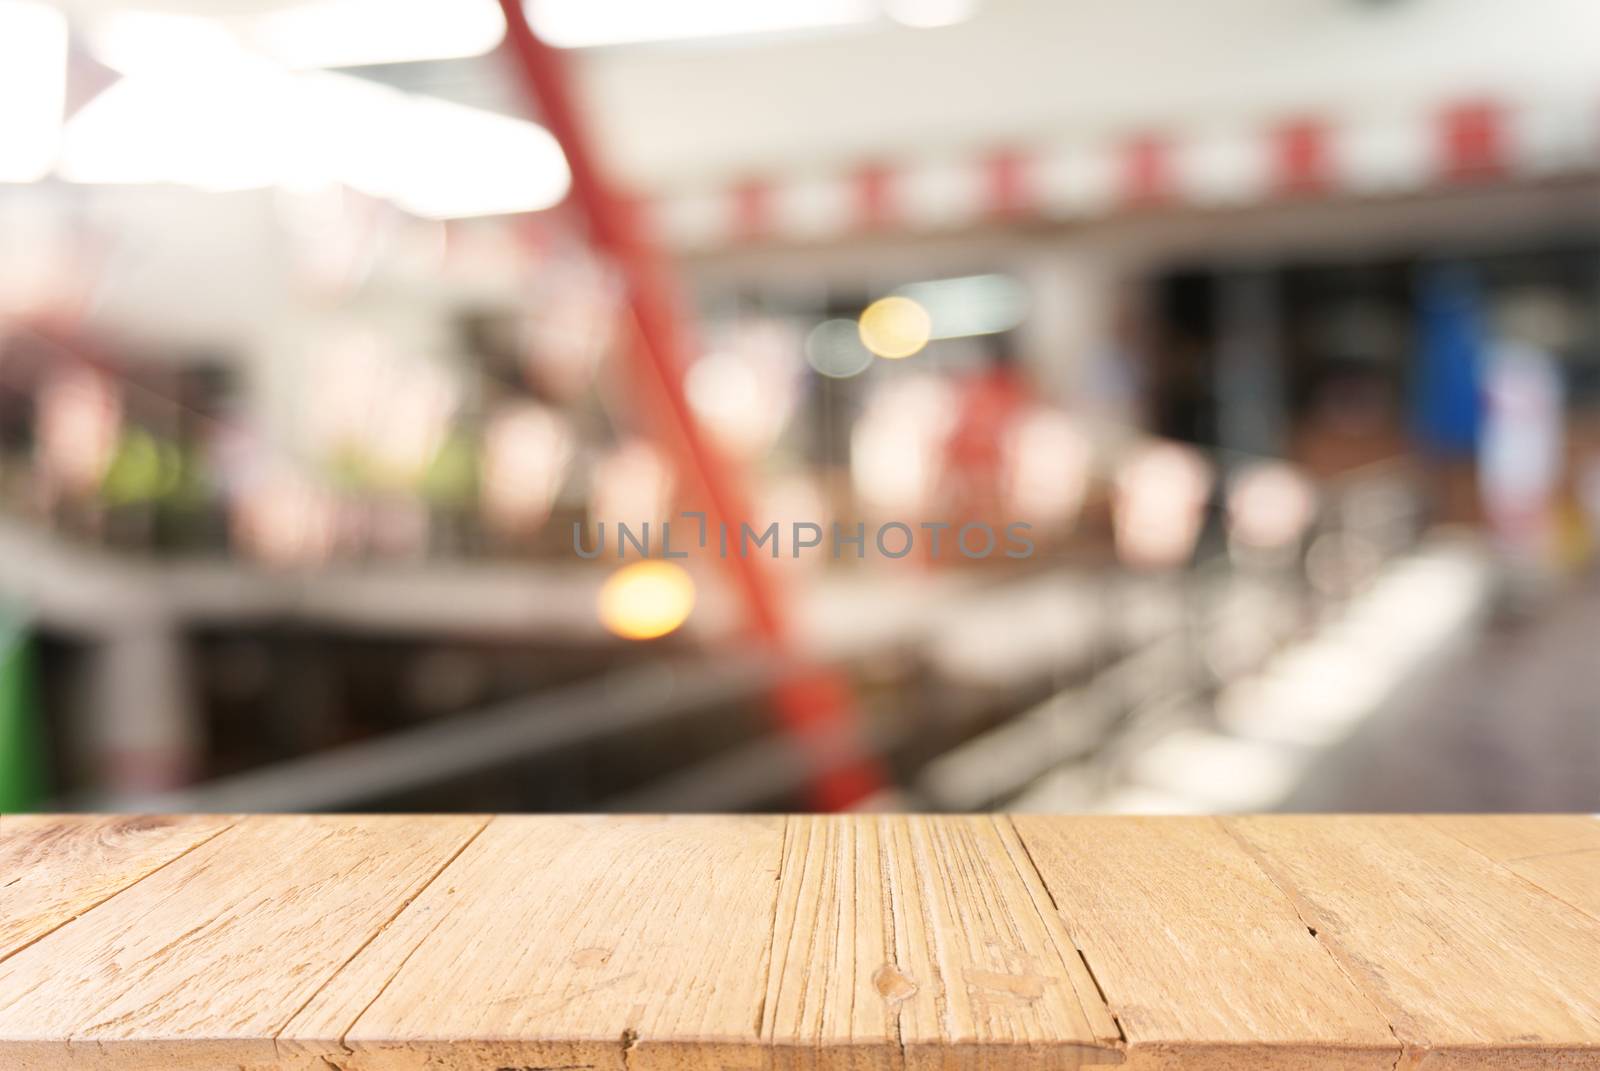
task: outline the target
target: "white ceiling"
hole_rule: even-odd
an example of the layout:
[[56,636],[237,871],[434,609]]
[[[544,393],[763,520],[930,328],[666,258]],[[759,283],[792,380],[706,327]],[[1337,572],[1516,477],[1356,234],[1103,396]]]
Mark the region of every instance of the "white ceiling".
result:
[[[1591,0],[983,0],[975,18],[955,26],[914,30],[885,22],[830,33],[595,50],[572,54],[610,162],[636,186],[659,191],[725,183],[731,176],[828,169],[869,158],[935,155],[1010,141],[1092,136],[1148,127],[1252,123],[1300,113],[1374,113],[1481,93],[1513,98],[1590,92],[1600,107],[1600,2]],[[521,104],[497,57],[374,68],[376,77],[475,105],[517,111]],[[119,7],[228,14],[282,8],[296,0],[62,0],[60,5],[83,17]]]
[[651,187],[680,187],[746,172],[773,173],[865,158],[940,152],[1023,139],[1080,137],[1150,126],[1260,121],[1303,112],[1379,111],[1484,93],[1505,97],[1590,93],[1600,109],[1600,4],[1592,0],[1171,0],[987,0],[976,18],[957,26],[928,30],[885,27],[751,47],[634,49],[583,54],[583,79],[618,166]]

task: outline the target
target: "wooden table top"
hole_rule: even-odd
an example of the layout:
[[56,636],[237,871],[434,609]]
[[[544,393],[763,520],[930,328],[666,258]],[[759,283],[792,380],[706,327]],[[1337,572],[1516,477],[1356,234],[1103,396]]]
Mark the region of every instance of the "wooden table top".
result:
[[1067,818],[1022,816],[694,817],[0,817],[0,1069],[68,1068],[503,1071],[995,1071],[1122,1063],[1131,1068],[1600,1068],[1600,821],[1587,817],[1427,817]]

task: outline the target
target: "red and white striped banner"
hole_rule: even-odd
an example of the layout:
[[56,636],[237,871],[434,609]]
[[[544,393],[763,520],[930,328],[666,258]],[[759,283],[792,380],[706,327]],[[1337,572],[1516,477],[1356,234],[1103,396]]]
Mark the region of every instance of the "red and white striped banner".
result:
[[742,182],[721,190],[657,199],[650,209],[667,243],[691,250],[766,241],[817,241],[892,229],[916,232],[956,229],[996,219],[1021,218],[1069,220],[1153,207],[1228,207],[1299,197],[1395,195],[1466,183],[1534,178],[1593,169],[1600,164],[1600,108],[1590,101],[1522,103],[1484,99],[1459,101],[1427,113],[1332,119],[1305,116],[1255,128],[1142,133],[1111,141],[1002,149],[969,156],[869,163],[841,172]]

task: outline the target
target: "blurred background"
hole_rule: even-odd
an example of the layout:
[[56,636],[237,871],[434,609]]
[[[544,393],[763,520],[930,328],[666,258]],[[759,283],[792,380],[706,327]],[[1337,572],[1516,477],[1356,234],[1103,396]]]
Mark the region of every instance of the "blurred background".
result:
[[[1588,0],[761,0],[0,0],[0,810],[728,810],[885,808],[941,811],[1600,810],[1600,582],[1600,7]],[[688,509],[717,524],[865,526],[866,552],[754,553],[663,555],[658,526]],[[879,553],[871,534],[887,523],[1030,524],[1031,556],[984,556]],[[615,554],[617,524],[657,527],[650,560]]]

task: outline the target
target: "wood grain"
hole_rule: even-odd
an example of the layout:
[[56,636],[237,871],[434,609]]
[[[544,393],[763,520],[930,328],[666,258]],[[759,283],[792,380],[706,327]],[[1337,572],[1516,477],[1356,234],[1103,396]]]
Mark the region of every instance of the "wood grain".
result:
[[[757,1068],[763,1061],[758,1034],[785,827],[783,818],[501,817],[405,912],[304,1009],[280,1036],[284,1050],[333,1060],[340,1067],[377,1069],[515,1067],[644,1071],[694,1060],[725,1068]],[[464,1053],[461,1039],[480,1042]]]
[[1539,816],[1517,815],[1475,816],[1430,816],[1426,821],[1502,865],[1507,870],[1600,921],[1600,817],[1571,815]]
[[393,818],[276,817],[246,819],[0,964],[0,1038],[7,1039],[8,1068],[100,1067],[161,1069],[272,1066],[278,1057],[273,1040],[280,1028],[426,884],[485,823],[480,817]]
[[1215,818],[1082,818],[1070,820],[1017,815],[1015,825],[1127,1036],[1129,1067],[1263,1067],[1392,1068],[1400,1049],[1382,1016],[1311,933],[1287,899]]
[[0,962],[226,829],[232,819],[210,816],[181,817],[0,815]]
[[987,817],[912,818],[793,818],[781,881],[772,971],[766,997],[763,1032],[783,1066],[936,1068],[978,1066],[1001,1059],[1057,1068],[1120,1061],[1117,1030],[1009,824]]
[[0,928],[12,951],[0,964],[0,1070],[19,1071],[1033,1071],[1109,1063],[1141,1070],[1600,1068],[1600,928],[1594,820],[1585,818],[1374,817],[1170,819],[886,815],[841,817],[255,817],[240,819],[0,819]]
[[1407,1049],[1402,1066],[1466,1068],[1600,1067],[1600,923],[1510,873],[1484,855],[1418,817],[1256,817],[1225,820],[1291,898],[1325,945],[1374,999]]

